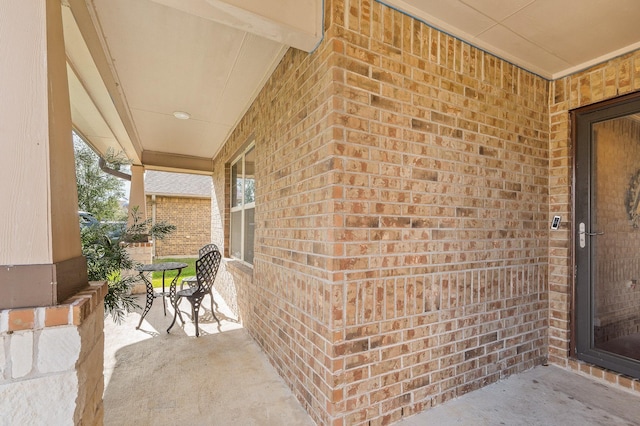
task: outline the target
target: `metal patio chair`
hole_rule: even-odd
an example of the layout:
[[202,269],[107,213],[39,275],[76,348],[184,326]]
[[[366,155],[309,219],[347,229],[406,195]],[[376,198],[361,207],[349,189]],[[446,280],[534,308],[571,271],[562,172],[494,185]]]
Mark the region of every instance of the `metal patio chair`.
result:
[[[217,244],[210,243],[200,248],[198,253],[199,259],[205,254],[212,251],[219,251]],[[197,281],[195,276],[190,276],[182,279],[180,287],[180,290],[183,290],[185,283],[190,287],[197,286]],[[211,288],[209,293],[211,300],[211,307],[212,313],[214,310],[214,304],[216,307],[218,306],[214,299],[213,294],[213,288]]]
[[[172,322],[167,331],[168,334],[175,323],[178,316],[180,316],[181,322],[185,323],[179,310],[179,304],[182,298],[186,298],[190,302],[192,309],[192,320],[194,321],[196,330],[196,336],[199,336],[199,326],[198,322],[199,316],[199,309],[205,296],[210,293],[221,261],[221,253],[216,249],[205,254],[196,261],[196,285],[183,290],[175,292],[175,286],[172,287],[175,294],[170,295],[174,308],[174,317]],[[212,314],[215,320],[220,324],[219,320],[212,309]],[[212,307],[213,309],[213,297],[212,299]]]

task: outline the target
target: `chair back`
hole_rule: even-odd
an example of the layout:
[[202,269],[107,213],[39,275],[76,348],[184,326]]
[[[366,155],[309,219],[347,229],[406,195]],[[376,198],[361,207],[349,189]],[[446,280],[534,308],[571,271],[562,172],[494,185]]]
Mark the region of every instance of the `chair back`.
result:
[[218,246],[215,244],[212,243],[208,244],[199,249],[199,257],[201,257],[205,254],[212,251],[219,251]]
[[198,286],[197,290],[194,292],[194,296],[208,294],[215,280],[221,260],[221,253],[217,249],[206,253],[197,260],[195,264],[196,268],[196,275]]

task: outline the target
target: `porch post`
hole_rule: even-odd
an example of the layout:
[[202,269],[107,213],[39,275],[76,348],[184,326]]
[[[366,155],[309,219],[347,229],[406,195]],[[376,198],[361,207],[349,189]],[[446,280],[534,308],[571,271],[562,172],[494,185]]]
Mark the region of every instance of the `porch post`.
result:
[[60,0],[0,0],[0,181],[0,404],[3,418],[14,424],[102,424],[103,414],[103,300],[108,289],[105,283],[88,283],[86,259],[82,256],[77,208],[77,197],[70,108]]
[[[137,208],[137,219],[139,223],[143,222],[147,220],[146,202],[144,186],[144,166],[138,165],[131,165],[131,184],[130,186],[128,226],[132,226],[134,221],[133,210]],[[153,242],[146,240],[138,242],[129,243],[127,247],[127,251],[132,260],[137,263],[144,264],[152,263],[153,257]],[[144,283],[139,281],[131,291],[135,294],[144,294],[146,291]],[[126,275],[137,275],[138,271],[130,270],[122,272]]]
[[62,27],[60,0],[42,0],[22,1],[0,0],[0,119],[0,142],[2,149],[0,160],[0,271],[0,309],[54,305],[66,299],[88,284],[86,262],[82,255],[77,214],[77,195],[68,84],[66,70],[66,58]]
[[147,219],[146,204],[144,185],[144,166],[138,165],[131,165],[131,179],[129,203],[129,213],[128,224],[130,227],[133,223],[133,210],[137,208],[138,221],[142,222]]

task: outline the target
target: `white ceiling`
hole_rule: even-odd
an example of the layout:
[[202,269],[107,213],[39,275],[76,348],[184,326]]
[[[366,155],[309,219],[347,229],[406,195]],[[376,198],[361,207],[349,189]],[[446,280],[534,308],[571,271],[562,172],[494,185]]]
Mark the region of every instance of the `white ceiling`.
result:
[[[212,160],[290,46],[310,52],[322,39],[322,0],[62,0],[73,119],[76,128],[100,153],[124,151],[135,164],[143,163],[150,168],[210,173]],[[640,0],[383,0],[385,4],[405,12],[433,26],[548,79],[555,79],[640,47]],[[186,111],[192,116],[190,120],[178,120],[172,115],[176,111]]]
[[[282,44],[262,37],[150,1],[112,0],[95,0],[94,4],[122,90],[126,95],[127,102],[138,137],[142,141],[144,150],[174,154],[184,154],[185,143],[189,144],[189,155],[210,158],[215,155],[219,144],[212,144],[211,140],[221,141],[226,138],[256,92],[264,83],[281,58],[286,49]],[[172,114],[176,111],[187,112],[192,117],[188,120],[178,120]]]
[[[212,160],[290,46],[310,51],[320,42],[322,35],[322,0],[66,0],[68,7],[62,7],[73,118],[75,129],[101,154],[125,152],[134,164],[144,164],[157,169],[183,169],[210,173]],[[177,111],[189,113],[190,119],[181,121],[173,115]]]

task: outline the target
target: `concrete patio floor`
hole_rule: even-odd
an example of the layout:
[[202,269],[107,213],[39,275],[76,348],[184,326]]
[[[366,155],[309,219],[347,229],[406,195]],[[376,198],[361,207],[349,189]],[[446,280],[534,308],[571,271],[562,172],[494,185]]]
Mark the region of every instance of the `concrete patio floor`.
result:
[[[234,317],[218,295],[216,313],[221,322],[220,328],[211,316],[209,299],[205,298],[200,324],[201,334],[197,339],[189,315],[184,317],[187,324],[183,327],[179,320],[169,335],[165,332],[172,319],[173,311],[169,306],[166,318],[163,314],[161,299],[157,299],[139,330],[135,329],[141,313],[131,313],[121,325],[114,324],[110,317],[105,319],[105,362],[104,425],[111,425],[248,425],[310,425],[314,423],[267,360],[266,356]],[[591,425],[640,425],[640,396],[553,366],[536,368],[498,382],[396,423],[397,426],[502,425],[586,426]],[[184,300],[181,311],[190,312],[190,305]],[[144,305],[144,298],[140,295],[139,304]]]
[[[216,315],[221,321],[220,328],[211,315],[209,298],[206,297],[200,312],[200,337],[195,338],[195,328],[190,319],[190,304],[185,300],[181,305],[186,326],[178,320],[168,335],[166,331],[173,317],[173,309],[169,306],[164,317],[161,299],[157,298],[139,330],[135,329],[140,319],[140,312],[129,314],[121,325],[114,324],[110,316],[105,319],[105,360],[104,425],[257,425],[313,425],[314,423],[267,360],[266,356],[232,315],[230,311],[218,295]],[[138,304],[144,306],[144,296],[138,296]]]
[[539,366],[462,396],[424,412],[397,422],[395,426],[451,426],[455,425],[480,426],[506,425],[511,426],[640,426],[640,399],[638,395],[615,388],[576,373],[553,366]]

